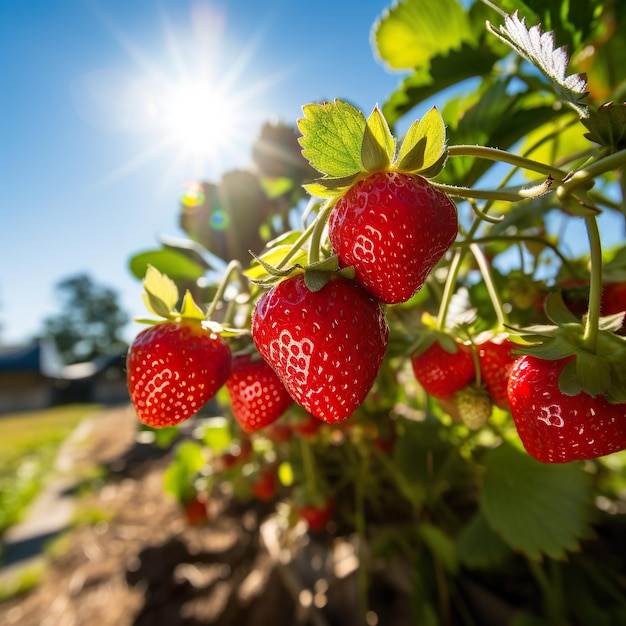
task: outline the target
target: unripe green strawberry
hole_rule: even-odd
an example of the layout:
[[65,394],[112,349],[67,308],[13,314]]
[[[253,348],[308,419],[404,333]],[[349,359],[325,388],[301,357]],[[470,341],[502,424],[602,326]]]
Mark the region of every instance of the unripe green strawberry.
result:
[[484,426],[490,418],[492,411],[492,401],[489,392],[485,389],[471,384],[456,392],[454,397],[460,417],[464,424],[471,430],[476,430]]
[[397,303],[407,301],[422,287],[428,275],[452,244],[457,236],[458,226],[456,207],[451,200],[422,177],[396,172],[378,172],[356,182],[340,199],[329,217],[328,231],[332,249],[338,256],[342,266],[354,266],[355,280],[380,301],[387,303]]
[[231,371],[231,350],[222,337],[206,330],[198,320],[165,321],[147,328],[138,334],[130,348],[127,357],[127,379],[130,396],[138,417],[144,424],[156,428],[172,426],[190,417],[203,407],[225,383]]

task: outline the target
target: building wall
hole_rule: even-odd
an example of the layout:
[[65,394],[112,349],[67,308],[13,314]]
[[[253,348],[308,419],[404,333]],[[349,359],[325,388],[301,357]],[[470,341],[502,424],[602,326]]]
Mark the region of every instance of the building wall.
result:
[[49,407],[52,402],[54,391],[52,381],[36,373],[26,372],[17,372],[13,373],[3,372],[0,376],[0,414],[18,411],[37,410]]

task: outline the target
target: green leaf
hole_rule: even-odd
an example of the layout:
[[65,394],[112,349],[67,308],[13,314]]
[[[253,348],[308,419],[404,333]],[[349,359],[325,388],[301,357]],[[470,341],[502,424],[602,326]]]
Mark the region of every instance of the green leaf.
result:
[[479,511],[464,528],[457,540],[457,546],[459,558],[462,563],[470,568],[483,569],[490,569],[503,562],[511,553],[511,549],[502,539],[487,523],[483,514]]
[[592,483],[591,477],[578,463],[562,464],[543,464],[509,444],[503,444],[485,455],[484,487],[481,502],[481,509],[489,526],[503,538],[513,549],[521,552],[533,559],[540,559],[544,554],[556,560],[564,558],[567,552],[578,550],[580,540],[590,536],[593,512]]
[[364,169],[369,172],[386,170],[392,162],[395,152],[395,141],[387,123],[379,108],[375,107],[367,121],[365,129],[361,151],[361,158]]
[[219,455],[231,445],[232,441],[232,436],[228,422],[226,419],[212,418],[204,430],[203,437],[203,442],[212,450],[214,454]]
[[169,318],[174,310],[177,303],[179,295],[177,286],[169,277],[163,274],[152,266],[149,265],[143,282],[145,292],[143,295],[145,304],[149,311],[159,316]]
[[198,473],[206,463],[202,446],[194,441],[183,441],[177,446],[173,462],[168,467],[163,478],[164,490],[172,495],[180,502],[188,501],[192,497],[195,491],[193,484],[195,478]]
[[390,124],[395,124],[398,119],[421,103],[447,88],[457,84],[467,79],[477,76],[483,76],[489,73],[500,56],[490,50],[482,48],[477,48],[465,43],[460,49],[435,56],[431,59],[430,66],[417,68],[412,74],[405,78],[398,89],[388,97],[382,108],[384,115]]
[[609,361],[602,356],[590,353],[580,349],[576,354],[575,363],[577,376],[585,393],[594,397],[605,393],[610,386],[611,380],[611,365]]
[[509,624],[509,626],[554,626],[553,622],[538,616],[533,613],[527,611],[523,611],[515,614]]
[[460,47],[463,42],[472,42],[474,38],[467,15],[463,7],[455,0],[404,0],[385,12],[381,19],[374,26],[374,42],[378,55],[391,69],[404,69],[428,66],[432,57]]
[[190,291],[188,289],[185,293],[181,309],[181,316],[187,319],[204,320],[206,316],[205,312],[196,304]]
[[300,140],[303,150],[303,155],[314,168],[332,178],[340,178],[353,175],[362,170],[361,149],[367,122],[363,113],[351,105],[336,99],[334,103],[316,104],[308,104],[303,107],[304,117],[298,120],[298,126],[302,134]]
[[434,555],[440,559],[446,571],[453,574],[457,572],[459,566],[456,546],[452,539],[443,532],[439,527],[429,523],[425,522],[418,525],[417,531],[418,535]]
[[157,250],[147,251],[133,256],[129,262],[129,269],[134,276],[139,279],[143,279],[146,273],[148,266],[153,266],[176,281],[181,280],[189,280],[194,281],[203,276],[207,268],[205,263],[201,264],[193,260],[185,253],[171,248]]
[[440,162],[443,166],[442,157],[445,151],[446,137],[446,131],[443,119],[436,107],[432,107],[421,120],[414,122],[409,129],[401,145],[397,163],[395,169],[409,173],[421,173],[425,170],[431,169]]
[[[330,198],[338,196],[342,194],[343,190],[342,188],[336,189],[331,188],[327,186],[320,182],[321,183],[311,183],[303,185],[308,194],[316,198]],[[322,181],[326,179],[320,179]]]
[[[267,270],[266,266],[278,266],[292,249],[292,245],[280,245],[272,248],[266,253],[253,262],[251,266],[243,272],[245,276],[251,279],[257,279],[265,277],[271,274]],[[291,268],[294,265],[306,263],[308,253],[304,250],[299,250],[297,254],[293,257],[289,263]]]
[[[448,130],[448,144],[477,144],[508,149],[532,130],[544,123],[564,115],[567,110],[563,106],[561,112],[553,106],[553,96],[534,93],[507,94],[507,84],[503,81],[484,81],[480,88],[468,97],[464,95],[450,100],[446,104],[443,111],[444,119],[451,121]],[[482,159],[456,157],[449,159],[439,181],[468,186],[473,186],[495,163]],[[458,125],[454,125],[453,120],[459,120]]]
[[541,23],[527,29],[525,18],[519,19],[517,11],[512,15],[506,15],[504,25],[496,29],[487,21],[487,28],[505,43],[512,47],[517,53],[538,68],[551,82],[555,92],[560,99],[573,107],[581,117],[587,117],[589,108],[581,102],[587,95],[586,89],[587,85],[586,77],[582,74],[573,74],[566,76],[569,60],[567,50],[563,46],[555,48],[555,36],[553,32],[542,32]]
[[588,118],[581,120],[584,126],[590,131],[584,135],[587,139],[603,146],[611,147],[613,151],[617,151],[626,147],[626,103],[616,106],[611,102],[591,111]]
[[326,189],[331,191],[334,195],[344,189],[352,185],[355,180],[358,176],[358,173],[348,176],[336,178],[332,177],[326,177],[318,179],[312,185],[317,184],[321,185]]
[[580,324],[580,320],[574,315],[566,305],[560,291],[551,291],[545,299],[544,306],[545,312],[548,318],[557,325],[574,324]]

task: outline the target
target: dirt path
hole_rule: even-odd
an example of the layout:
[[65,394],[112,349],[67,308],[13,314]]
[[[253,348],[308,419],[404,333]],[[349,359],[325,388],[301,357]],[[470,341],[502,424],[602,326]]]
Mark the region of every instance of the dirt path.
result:
[[76,502],[76,493],[82,482],[94,476],[94,472],[107,463],[119,458],[135,445],[136,419],[132,410],[126,405],[100,411],[82,420],[59,450],[53,472],[40,493],[28,509],[24,520],[7,531],[3,537],[4,551],[2,565],[0,569],[0,580],[5,582],[12,577],[18,576],[24,568],[32,567],[37,560],[41,560],[44,547],[49,540],[65,530],[71,522]]
[[[349,540],[339,539],[317,543],[304,536],[299,549],[290,550],[287,562],[277,542],[279,531],[273,516],[274,503],[239,504],[216,493],[212,502],[215,517],[203,525],[188,526],[175,501],[163,492],[163,474],[170,461],[172,453],[136,441],[136,417],[125,407],[97,414],[80,426],[60,457],[59,477],[89,475],[96,466],[106,469],[106,480],[101,487],[71,500],[69,521],[72,509],[94,512],[100,521],[70,527],[57,541],[57,549],[47,555],[47,570],[40,583],[27,594],[0,604],[0,623],[4,626],[195,626],[325,626],[362,624],[357,609],[355,550]],[[392,602],[385,587],[379,625],[404,626],[410,623],[407,596],[398,596],[399,602]],[[33,530],[43,534],[55,506],[47,509],[43,495],[25,525],[34,520]],[[67,497],[66,491],[56,501],[56,507]],[[382,619],[384,609],[390,619]],[[392,620],[390,610],[398,614]]]

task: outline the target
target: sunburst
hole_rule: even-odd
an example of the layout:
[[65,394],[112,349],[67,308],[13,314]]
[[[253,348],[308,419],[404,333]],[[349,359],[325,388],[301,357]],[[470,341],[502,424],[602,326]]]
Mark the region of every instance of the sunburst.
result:
[[[85,84],[89,98],[101,116],[116,114],[122,130],[141,135],[145,140],[144,147],[105,176],[101,182],[106,184],[127,176],[149,163],[166,155],[168,159],[168,170],[164,175],[167,179],[212,178],[235,166],[240,166],[249,153],[252,142],[261,125],[270,115],[271,101],[269,95],[286,74],[286,69],[260,76],[254,72],[254,58],[261,40],[261,31],[244,46],[236,47],[230,39],[226,48],[224,32],[225,14],[210,6],[202,4],[193,7],[189,29],[177,30],[165,16],[162,20],[163,28],[162,56],[152,56],[105,16],[101,17],[139,71],[116,72],[115,81],[110,81],[111,71],[95,72]],[[112,113],[110,102],[116,103]]]

